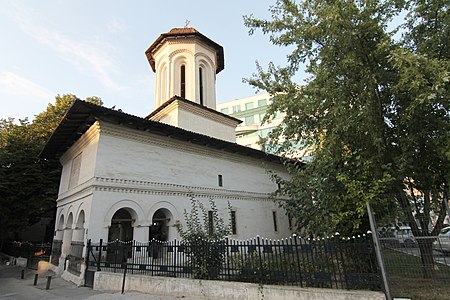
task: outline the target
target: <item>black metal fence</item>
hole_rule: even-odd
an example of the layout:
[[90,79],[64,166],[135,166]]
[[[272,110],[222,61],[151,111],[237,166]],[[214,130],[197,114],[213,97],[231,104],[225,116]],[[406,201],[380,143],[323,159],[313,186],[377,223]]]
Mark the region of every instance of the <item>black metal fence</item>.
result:
[[371,235],[363,235],[347,239],[343,239],[338,236],[321,239],[306,239],[295,236],[280,240],[270,240],[258,237],[244,241],[229,239],[217,242],[203,242],[195,244],[187,244],[182,241],[161,242],[155,241],[145,243],[116,241],[107,243],[88,244],[87,262],[90,269],[114,272],[122,272],[126,270],[130,273],[163,276],[250,282],[270,284],[293,285],[304,287],[322,287],[346,289],[360,289],[381,290],[381,281],[374,252]]

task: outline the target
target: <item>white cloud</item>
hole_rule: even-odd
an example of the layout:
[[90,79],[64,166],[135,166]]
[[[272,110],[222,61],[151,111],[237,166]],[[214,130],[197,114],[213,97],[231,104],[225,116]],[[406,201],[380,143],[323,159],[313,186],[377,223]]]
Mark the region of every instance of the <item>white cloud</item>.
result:
[[0,72],[0,88],[4,93],[8,93],[13,95],[22,96],[28,96],[35,100],[44,100],[48,101],[53,98],[55,94],[44,88],[40,86],[32,81],[12,72]]
[[113,75],[118,73],[117,66],[117,61],[111,54],[112,50],[112,46],[104,42],[98,40],[90,41],[81,41],[74,39],[63,33],[55,29],[42,25],[43,21],[38,22],[39,18],[35,13],[22,7],[16,6],[16,10],[13,16],[15,21],[25,33],[27,33],[37,41],[48,46],[58,53],[61,57],[88,75],[93,75],[106,87],[114,90],[118,90],[122,89],[121,85],[113,79]]
[[128,27],[125,22],[121,19],[116,18],[112,18],[107,24],[107,28],[109,32],[114,33],[121,33],[125,31]]

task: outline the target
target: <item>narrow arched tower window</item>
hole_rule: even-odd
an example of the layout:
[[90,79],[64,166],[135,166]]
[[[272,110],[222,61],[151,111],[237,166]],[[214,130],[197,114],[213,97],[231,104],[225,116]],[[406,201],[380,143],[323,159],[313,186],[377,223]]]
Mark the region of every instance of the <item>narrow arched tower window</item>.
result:
[[186,88],[186,78],[185,74],[186,70],[185,65],[182,65],[180,69],[180,96],[183,98],[185,98]]
[[199,70],[199,94],[200,104],[203,105],[204,105],[204,99],[203,82],[203,68],[200,67]]

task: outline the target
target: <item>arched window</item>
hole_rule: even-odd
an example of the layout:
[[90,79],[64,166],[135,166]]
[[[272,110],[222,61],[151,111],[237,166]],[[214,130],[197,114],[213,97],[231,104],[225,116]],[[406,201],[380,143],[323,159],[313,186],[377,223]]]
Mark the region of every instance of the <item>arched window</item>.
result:
[[186,79],[185,72],[186,74],[186,69],[185,65],[181,65],[180,70],[180,96],[183,98],[185,98],[186,90]]
[[168,83],[167,74],[167,67],[165,64],[164,67],[162,69],[160,81],[160,101],[159,105],[160,105],[165,102],[168,98],[168,86],[167,81]]
[[199,69],[199,95],[200,105],[204,105],[204,88],[203,73],[203,69],[201,66]]

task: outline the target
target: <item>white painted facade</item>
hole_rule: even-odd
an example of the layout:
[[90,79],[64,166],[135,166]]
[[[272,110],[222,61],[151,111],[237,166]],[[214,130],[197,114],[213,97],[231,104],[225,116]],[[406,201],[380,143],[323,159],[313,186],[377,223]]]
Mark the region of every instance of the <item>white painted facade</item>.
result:
[[[77,126],[70,127],[70,116],[88,108],[86,115],[95,113],[95,122],[88,123],[88,129],[65,151],[59,158],[63,167],[58,198],[54,241],[62,241],[59,263],[52,266],[55,271],[62,272],[74,243],[85,245],[90,238],[93,242],[114,240],[117,235],[145,243],[152,239],[156,222],[160,225],[162,240],[171,240],[179,237],[175,224],[184,224],[184,212],[191,209],[191,196],[208,206],[208,200],[213,199],[223,219],[229,221],[228,204],[236,213],[236,232],[231,236],[236,239],[246,239],[258,235],[274,239],[284,238],[291,234],[286,213],[269,197],[278,187],[270,178],[269,170],[288,176],[277,158],[266,159],[264,153],[237,145],[233,142],[236,120],[206,108],[202,111],[197,103],[189,109],[179,111],[176,117],[179,121],[177,127],[189,129],[186,131],[156,122],[150,118],[144,119],[101,107],[80,103],[69,111],[66,124],[69,137],[78,131]],[[68,133],[59,128],[43,151],[52,152],[54,147],[64,148],[66,144],[55,138]],[[65,277],[79,284],[84,281],[84,264],[78,276],[64,271]],[[126,224],[121,222],[129,222],[131,230],[124,233],[121,228]],[[158,52],[156,57],[163,60],[171,56]],[[169,118],[174,110],[167,110],[162,118]],[[185,139],[173,137],[173,135],[190,137]],[[212,116],[220,121],[210,123]],[[210,131],[202,131],[204,127],[210,127]],[[211,104],[216,98],[208,98]],[[132,121],[139,125],[129,125]],[[87,253],[84,246],[83,256]],[[123,217],[117,217],[120,211]]]

